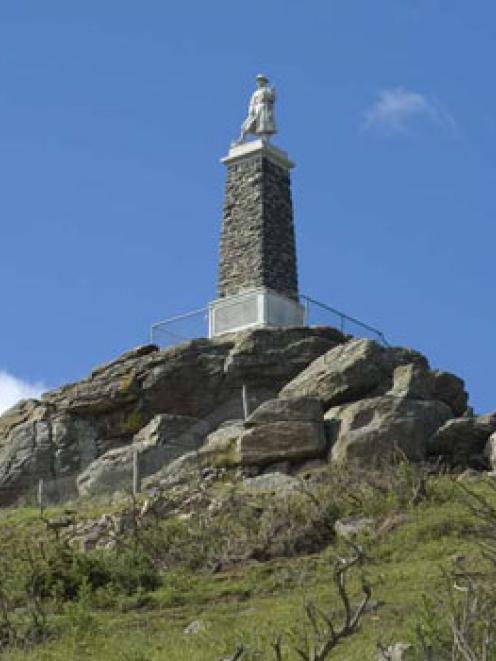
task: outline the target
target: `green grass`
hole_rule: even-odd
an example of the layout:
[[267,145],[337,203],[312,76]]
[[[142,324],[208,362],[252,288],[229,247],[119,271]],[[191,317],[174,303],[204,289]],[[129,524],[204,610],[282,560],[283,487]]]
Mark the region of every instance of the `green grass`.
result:
[[[281,633],[288,660],[298,659],[293,646],[302,640],[305,627],[304,605],[309,599],[326,611],[338,605],[329,567],[336,549],[332,544],[319,553],[298,557],[274,559],[264,563],[250,562],[215,574],[178,567],[163,572],[161,587],[150,593],[119,597],[114,604],[96,608],[95,602],[68,604],[50,620],[51,639],[26,651],[8,651],[1,658],[16,660],[57,661],[87,660],[100,661],[215,661],[232,653],[240,643],[248,650],[243,659],[273,659],[269,644]],[[374,660],[377,641],[387,643],[396,641],[415,642],[415,627],[421,615],[424,594],[435,600],[443,587],[443,568],[450,566],[452,555],[461,554],[476,558],[479,553],[475,542],[478,523],[449,478],[439,478],[428,501],[415,508],[406,506],[408,521],[378,540],[369,540],[367,546],[370,559],[366,571],[375,608],[365,616],[357,633],[341,643],[329,658],[345,661]],[[35,510],[25,508],[0,514],[0,549],[9,549],[14,535],[26,539],[40,524]],[[202,627],[198,633],[184,634],[184,629],[193,621],[201,621]],[[470,485],[479,492],[494,497],[481,480]],[[355,601],[359,598],[359,587],[356,581],[351,581]]]

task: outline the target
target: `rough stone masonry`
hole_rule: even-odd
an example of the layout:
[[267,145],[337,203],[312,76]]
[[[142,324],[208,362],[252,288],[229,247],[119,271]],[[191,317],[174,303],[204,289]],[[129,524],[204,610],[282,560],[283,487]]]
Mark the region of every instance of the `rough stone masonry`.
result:
[[218,297],[222,298],[260,287],[268,288],[292,299],[298,298],[297,268],[289,169],[293,164],[279,156],[284,152],[260,140],[260,148],[246,154],[240,159],[225,159],[227,167],[218,287]]

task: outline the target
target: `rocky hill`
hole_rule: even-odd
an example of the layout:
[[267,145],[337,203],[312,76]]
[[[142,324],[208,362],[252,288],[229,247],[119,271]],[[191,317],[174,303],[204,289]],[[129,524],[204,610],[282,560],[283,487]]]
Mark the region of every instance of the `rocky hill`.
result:
[[[453,374],[432,369],[424,356],[410,349],[382,346],[371,340],[351,338],[329,327],[253,330],[212,340],[199,339],[165,350],[143,345],[96,369],[85,379],[21,403],[0,417],[0,609],[0,653],[10,659],[153,661],[315,660],[394,661],[496,658],[496,488],[492,472],[496,439],[496,413],[475,417],[469,407],[463,381]],[[140,493],[131,495],[132,468],[137,456],[143,481]],[[32,507],[40,477],[45,485],[45,508]]]
[[[162,351],[152,345],[141,346],[94,370],[86,379],[47,393],[39,400],[25,400],[0,417],[0,503],[5,505],[32,497],[38,478],[45,480],[47,498],[56,501],[118,489],[130,484],[134,450],[139,453],[141,475],[163,479],[176,472],[212,466],[238,470],[249,476],[273,472],[292,474],[312,466],[357,461],[369,465],[382,462],[398,452],[415,461],[440,459],[450,467],[490,469],[491,436],[496,430],[496,413],[477,417],[471,416],[463,381],[451,373],[431,369],[426,357],[410,349],[382,346],[372,340],[351,338],[330,327],[253,330],[210,340],[198,339]],[[245,419],[242,397],[244,386],[250,415]]]

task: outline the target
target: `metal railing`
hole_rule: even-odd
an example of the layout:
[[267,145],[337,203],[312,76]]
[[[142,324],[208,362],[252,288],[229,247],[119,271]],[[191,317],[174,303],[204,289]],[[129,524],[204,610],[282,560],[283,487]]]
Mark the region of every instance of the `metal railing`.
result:
[[[334,325],[329,322],[329,316],[331,315],[339,322],[335,325],[341,332],[362,337],[370,337],[378,341],[385,346],[391,346],[382,331],[343,312],[333,307],[305,295],[300,296],[301,303],[305,306],[305,317],[307,325]],[[357,334],[356,330],[360,331]]]
[[184,314],[180,314],[152,324],[150,330],[150,342],[159,346],[165,347],[195,338],[208,337],[208,307],[203,307]]
[[[305,324],[311,326],[334,326],[344,333],[360,337],[368,337],[377,341],[385,346],[391,346],[382,331],[370,325],[331,306],[304,295],[300,295],[300,301],[305,309]],[[150,342],[164,348],[189,340],[208,336],[208,307],[203,307],[186,313],[177,315],[153,324],[150,329]]]

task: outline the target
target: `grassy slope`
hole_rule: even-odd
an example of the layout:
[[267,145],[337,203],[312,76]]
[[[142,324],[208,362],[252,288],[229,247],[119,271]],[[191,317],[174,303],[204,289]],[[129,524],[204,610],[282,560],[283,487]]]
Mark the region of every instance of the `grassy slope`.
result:
[[[79,659],[130,661],[204,661],[214,661],[231,653],[241,641],[249,651],[245,659],[272,659],[270,643],[278,633],[283,633],[288,660],[299,658],[291,651],[293,642],[300,640],[305,623],[303,605],[308,598],[323,607],[331,607],[337,603],[329,569],[335,548],[329,547],[320,554],[296,558],[274,560],[264,563],[251,563],[219,574],[195,573],[181,568],[165,574],[163,585],[156,591],[144,597],[131,597],[121,603],[119,609],[107,610],[75,605],[55,622],[60,635],[28,652],[8,652],[2,658],[56,661]],[[442,587],[442,569],[454,554],[477,555],[473,533],[477,525],[450,479],[440,478],[436,487],[441,495],[407,512],[408,521],[371,545],[367,575],[373,590],[372,599],[380,605],[366,615],[358,632],[339,646],[330,657],[345,661],[375,659],[376,642],[415,641],[415,624],[421,616],[423,594],[435,597]],[[0,553],[8,557],[13,540],[29,539],[36,535],[40,525],[35,510],[19,509],[0,515]],[[184,634],[185,626],[198,619],[204,627],[199,633]],[[484,493],[484,483],[470,484]],[[98,506],[94,507],[85,514],[97,514]]]

